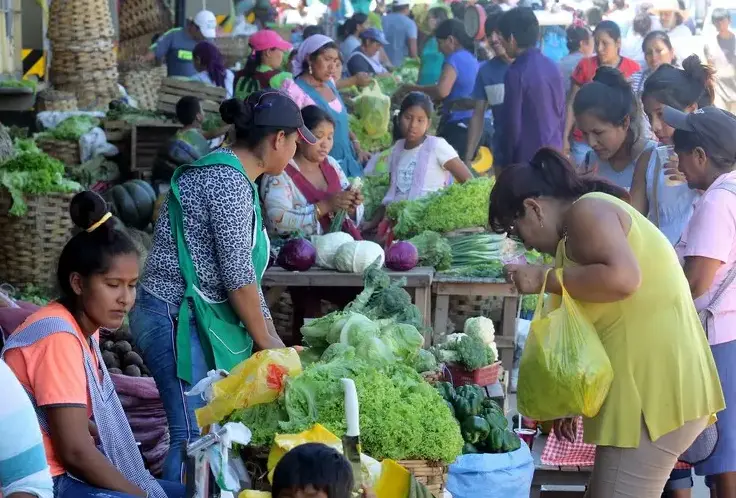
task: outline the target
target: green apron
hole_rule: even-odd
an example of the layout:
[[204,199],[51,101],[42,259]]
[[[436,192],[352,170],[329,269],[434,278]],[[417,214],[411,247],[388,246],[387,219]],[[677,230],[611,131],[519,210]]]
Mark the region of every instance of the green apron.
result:
[[239,171],[248,182],[253,191],[254,213],[252,260],[256,275],[256,282],[259,286],[268,263],[270,249],[268,236],[263,228],[259,198],[256,186],[247,176],[239,160],[234,156],[221,152],[212,152],[191,164],[181,166],[174,172],[171,182],[171,193],[169,200],[169,216],[173,235],[176,242],[181,273],[185,283],[185,292],[179,309],[176,338],[177,362],[177,376],[190,384],[199,379],[192,379],[190,318],[193,309],[199,336],[208,368],[230,370],[251,355],[253,343],[252,338],[232,308],[228,300],[221,302],[214,302],[205,297],[199,289],[199,281],[188,249],[185,241],[182,209],[178,181],[181,175],[190,168],[218,165],[227,165]]

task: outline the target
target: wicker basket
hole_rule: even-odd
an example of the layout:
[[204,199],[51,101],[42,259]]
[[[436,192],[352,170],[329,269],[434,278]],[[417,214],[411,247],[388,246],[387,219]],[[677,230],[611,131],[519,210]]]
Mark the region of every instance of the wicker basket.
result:
[[245,63],[244,62],[250,52],[250,48],[248,44],[248,37],[242,36],[236,37],[217,37],[214,41],[223,56],[226,67],[233,67],[239,62]]
[[152,43],[154,33],[149,33],[127,40],[121,41],[118,45],[118,61],[128,61],[138,59],[147,53]]
[[76,97],[74,93],[68,92],[64,92],[51,89],[47,89],[42,91],[38,94],[36,107],[38,112],[47,111],[62,111],[60,112],[75,111],[78,109]]
[[117,79],[117,59],[114,49],[114,32],[109,2],[105,0],[52,0],[50,8],[50,17],[53,21],[48,28],[48,37],[51,43],[52,53],[50,72],[50,79],[56,90],[72,92],[76,95],[78,107],[82,109],[106,109],[110,101],[118,96]]
[[116,66],[117,62],[116,54],[111,50],[76,51],[61,50],[55,50],[51,59],[51,72],[68,73],[72,71],[82,71],[86,73],[94,73],[98,71],[107,71]]
[[[286,291],[281,294],[279,301],[274,305],[270,309],[273,321],[276,331],[281,338],[288,341],[292,339],[293,306],[290,293]],[[334,304],[323,300],[321,304],[321,313],[323,316],[339,308]]]
[[136,65],[128,64],[121,64],[120,67],[122,84],[126,89],[129,95],[135,99],[139,108],[147,110],[156,110],[158,99],[158,94],[162,81],[166,77],[167,71],[165,66]]
[[408,470],[416,479],[420,483],[426,486],[433,496],[438,497],[443,496],[447,476],[448,466],[441,463],[422,460],[405,460],[397,462],[402,466]]
[[60,161],[66,165],[75,165],[81,163],[80,151],[78,142],[70,140],[59,140],[51,138],[38,138],[37,144],[41,150],[50,156]]
[[73,225],[68,213],[69,204],[74,194],[49,194],[41,196],[26,195],[25,200],[28,206],[28,211],[23,217],[9,216],[9,210],[12,205],[11,197],[7,191],[0,189],[0,244],[3,248],[0,252],[0,281],[8,283],[17,288],[21,288],[30,284],[46,290],[52,289],[58,258],[63,247],[70,237]]
[[145,35],[149,35],[149,40],[152,33],[163,33],[170,29],[174,23],[174,18],[171,12],[162,0],[126,0],[120,3],[119,16],[119,22],[120,40],[128,40]]
[[107,0],[52,0],[49,10],[49,17],[50,21],[47,33],[48,38],[55,44],[54,51],[65,48],[64,43],[87,42],[105,38],[111,40],[115,37],[110,6]]

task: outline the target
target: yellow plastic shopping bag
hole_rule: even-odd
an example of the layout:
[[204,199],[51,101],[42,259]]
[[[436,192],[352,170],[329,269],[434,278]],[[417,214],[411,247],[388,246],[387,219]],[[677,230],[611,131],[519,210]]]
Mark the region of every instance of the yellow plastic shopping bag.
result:
[[272,402],[279,396],[285,385],[286,378],[298,375],[302,372],[301,362],[295,349],[290,348],[259,351],[233,368],[228,377],[213,384],[213,400],[202,408],[195,410],[198,425],[202,427],[222,421],[226,417],[234,410],[259,404]]
[[524,415],[537,420],[544,421],[580,415],[591,417],[597,415],[608,393],[613,377],[613,371],[610,361],[593,325],[584,315],[575,301],[568,294],[562,281],[562,269],[557,269],[556,274],[562,288],[562,299],[559,307],[551,311],[543,309],[544,289],[541,294],[520,362],[517,394],[519,410]]

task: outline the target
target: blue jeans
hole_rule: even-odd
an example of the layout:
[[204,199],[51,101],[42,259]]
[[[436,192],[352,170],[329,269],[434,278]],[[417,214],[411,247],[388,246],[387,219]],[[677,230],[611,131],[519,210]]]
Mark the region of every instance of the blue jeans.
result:
[[[189,397],[184,394],[192,386],[178,378],[177,371],[175,339],[178,308],[158,298],[139,286],[135,305],[129,315],[130,327],[135,344],[142,352],[144,361],[156,382],[167,416],[170,438],[170,448],[163,467],[162,475],[163,479],[174,482],[181,482],[184,468],[184,454],[188,442],[201,436],[196,420],[194,410],[205,405],[201,397]],[[206,376],[208,369],[193,317],[190,325],[192,370],[194,384]]]
[[[133,498],[133,496],[125,493],[98,488],[93,487],[88,484],[64,474],[54,478],[54,498]],[[182,483],[158,480],[168,498],[185,498],[185,487]]]

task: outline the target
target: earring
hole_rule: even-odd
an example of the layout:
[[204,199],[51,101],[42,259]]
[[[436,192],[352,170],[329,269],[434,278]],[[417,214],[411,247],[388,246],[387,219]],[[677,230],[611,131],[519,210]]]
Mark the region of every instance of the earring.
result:
[[313,72],[311,64],[309,67],[309,74],[312,75],[313,75]]
[[543,222],[540,220],[540,228],[544,228]]

